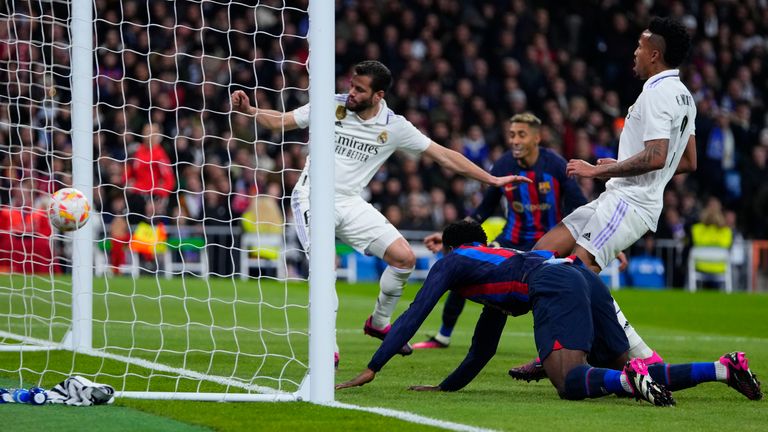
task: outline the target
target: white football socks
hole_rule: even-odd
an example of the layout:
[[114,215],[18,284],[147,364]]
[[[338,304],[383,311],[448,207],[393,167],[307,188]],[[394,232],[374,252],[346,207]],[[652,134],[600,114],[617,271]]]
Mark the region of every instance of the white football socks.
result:
[[372,316],[372,326],[378,329],[384,328],[390,323],[392,315],[402,293],[405,285],[414,268],[406,269],[402,269],[391,266],[387,266],[380,279],[380,292]]
[[618,322],[623,328],[629,342],[629,358],[638,358],[645,359],[653,356],[654,351],[651,349],[637,333],[633,327],[628,321],[615,300],[614,301],[614,305]]

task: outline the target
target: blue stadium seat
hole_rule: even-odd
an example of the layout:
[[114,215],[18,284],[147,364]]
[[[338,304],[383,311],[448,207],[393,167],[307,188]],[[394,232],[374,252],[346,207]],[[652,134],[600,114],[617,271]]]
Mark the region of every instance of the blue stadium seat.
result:
[[365,255],[355,251],[357,262],[357,281],[377,281],[380,277],[381,273],[379,269],[381,260],[377,257]]
[[664,289],[666,285],[664,264],[661,258],[652,256],[643,255],[641,256],[634,256],[629,259],[629,265],[627,271],[630,285],[638,288],[659,289]]

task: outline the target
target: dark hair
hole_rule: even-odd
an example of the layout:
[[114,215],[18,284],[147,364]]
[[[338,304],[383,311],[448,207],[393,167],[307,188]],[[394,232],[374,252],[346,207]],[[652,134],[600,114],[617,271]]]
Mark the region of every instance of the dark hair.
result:
[[464,244],[476,242],[487,244],[487,237],[479,222],[463,220],[449,224],[443,231],[442,238],[444,247],[449,248],[447,247],[455,248]]
[[369,76],[371,77],[371,86],[373,93],[381,90],[386,91],[388,90],[392,83],[392,75],[389,69],[383,63],[373,60],[367,60],[359,63],[354,66],[354,73],[358,75]]
[[685,60],[691,47],[691,38],[685,26],[680,22],[671,18],[664,18],[654,17],[647,28],[652,34],[660,36],[664,41],[663,57],[666,64],[671,67],[676,68]]

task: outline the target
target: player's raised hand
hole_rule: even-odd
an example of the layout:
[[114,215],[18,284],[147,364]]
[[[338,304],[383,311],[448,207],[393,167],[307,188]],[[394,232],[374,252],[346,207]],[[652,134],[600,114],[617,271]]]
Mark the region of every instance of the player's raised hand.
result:
[[356,377],[351,380],[338,384],[335,387],[336,390],[344,389],[345,388],[361,386],[370,382],[375,378],[376,373],[370,369],[366,369]]
[[427,249],[434,253],[437,253],[441,251],[443,246],[442,239],[442,233],[434,233],[427,236],[422,240]]
[[240,90],[236,90],[236,91],[232,93],[231,98],[232,110],[239,112],[249,114],[251,108],[248,97],[244,91]]
[[418,386],[413,386],[409,387],[409,390],[416,391],[442,391],[442,389],[438,386],[416,385]]
[[566,172],[567,176],[577,176],[591,178],[597,176],[597,171],[595,166],[583,160],[577,159],[571,159],[568,163],[566,167]]
[[514,175],[508,175],[510,176],[497,177],[493,177],[492,186],[500,187],[508,184],[527,183],[532,183],[532,181],[529,177]]

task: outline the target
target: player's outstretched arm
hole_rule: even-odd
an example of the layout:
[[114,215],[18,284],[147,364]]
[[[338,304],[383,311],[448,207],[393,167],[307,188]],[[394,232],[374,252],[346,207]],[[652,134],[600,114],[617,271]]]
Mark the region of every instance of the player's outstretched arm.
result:
[[372,369],[366,369],[357,376],[351,380],[338,384],[335,387],[336,390],[352,387],[356,387],[361,386],[370,382],[374,379],[376,374]]
[[566,169],[566,174],[570,176],[574,175],[583,177],[594,178],[628,177],[640,175],[652,171],[660,169],[665,165],[668,151],[669,139],[656,139],[646,141],[644,150],[624,160],[618,162],[593,165],[583,160],[573,159],[568,162]]
[[531,183],[532,181],[526,177],[514,175],[499,177],[493,176],[470,161],[461,154],[453,150],[444,147],[434,142],[431,142],[425,153],[436,161],[440,165],[452,171],[467,177],[472,178],[490,185],[499,187],[511,183],[518,183],[522,182]]
[[262,126],[272,130],[292,130],[298,128],[293,112],[284,113],[279,111],[266,109],[261,109],[250,105],[247,95],[242,90],[238,90],[232,93],[231,98],[232,110],[255,117],[257,123]]

